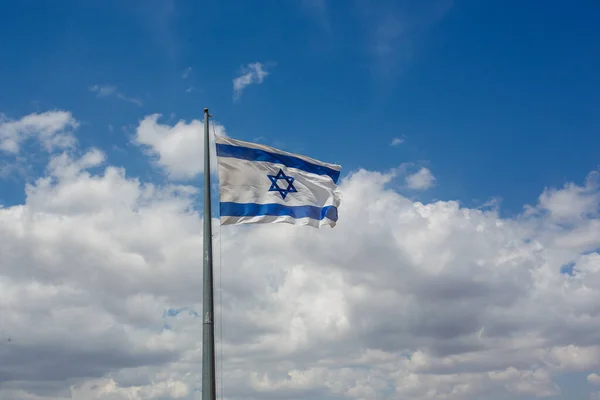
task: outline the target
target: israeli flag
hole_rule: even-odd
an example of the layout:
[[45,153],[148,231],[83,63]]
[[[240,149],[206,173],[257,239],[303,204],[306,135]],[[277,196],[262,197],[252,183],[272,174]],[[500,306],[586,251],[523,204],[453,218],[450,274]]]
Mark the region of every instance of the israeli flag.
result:
[[252,223],[287,223],[317,227],[327,225],[334,227],[338,219],[338,208],[340,204],[341,194],[337,187],[341,166],[323,162],[304,156],[290,153],[266,146],[237,140],[222,136],[215,136],[220,190],[220,211],[221,225],[228,225]]

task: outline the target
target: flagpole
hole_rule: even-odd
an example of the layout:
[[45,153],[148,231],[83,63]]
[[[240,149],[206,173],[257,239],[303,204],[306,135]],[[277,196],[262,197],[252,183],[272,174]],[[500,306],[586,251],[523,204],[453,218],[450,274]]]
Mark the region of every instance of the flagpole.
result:
[[214,329],[213,265],[212,240],[211,184],[210,179],[210,152],[209,129],[209,111],[206,107],[204,110],[204,190],[203,243],[203,320],[202,332],[203,336],[202,357],[202,400],[216,400],[216,379],[215,356]]

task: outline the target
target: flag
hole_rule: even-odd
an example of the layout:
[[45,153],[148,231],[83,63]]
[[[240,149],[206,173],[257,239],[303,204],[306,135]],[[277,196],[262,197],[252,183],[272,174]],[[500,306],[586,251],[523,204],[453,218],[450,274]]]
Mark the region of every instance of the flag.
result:
[[317,227],[328,225],[332,227],[336,225],[341,197],[337,184],[342,166],[323,162],[301,155],[286,152],[267,146],[242,141],[222,136],[215,136],[220,192],[220,211],[221,225],[229,225],[253,223],[287,223]]

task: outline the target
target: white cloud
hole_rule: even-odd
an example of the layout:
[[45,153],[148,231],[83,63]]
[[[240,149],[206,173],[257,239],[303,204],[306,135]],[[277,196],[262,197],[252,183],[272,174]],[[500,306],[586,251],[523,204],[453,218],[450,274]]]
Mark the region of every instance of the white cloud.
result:
[[587,381],[591,384],[600,386],[600,375],[596,373],[592,373],[587,376]]
[[576,219],[583,219],[590,216],[594,216],[598,214],[598,205],[600,198],[600,193],[598,189],[600,186],[599,182],[600,174],[597,172],[593,172],[588,175],[584,188],[568,182],[562,189],[546,188],[539,198],[540,208],[550,213],[554,218],[566,221]]
[[248,85],[255,84],[262,84],[263,80],[270,74],[266,69],[265,65],[259,62],[249,64],[241,70],[242,75],[239,76],[233,79],[233,92],[234,100],[238,100],[241,96],[243,91]]
[[25,116],[18,120],[11,120],[3,114],[0,114],[0,151],[16,154],[19,153],[21,144],[29,138],[35,138],[39,140],[48,152],[50,152],[56,149],[63,149],[73,146],[75,142],[72,132],[80,125],[73,117],[70,112],[60,111],[48,111],[43,113],[33,113]]
[[[572,373],[593,383],[600,365],[599,317],[600,284],[600,222],[598,216],[585,211],[599,204],[580,200],[600,191],[593,186],[568,185],[551,193],[568,192],[574,206],[572,224],[562,224],[564,214],[543,212],[548,203],[541,199],[530,214],[501,219],[497,211],[462,208],[456,201],[414,202],[388,187],[394,173],[361,170],[353,172],[340,183],[344,198],[337,228],[320,230],[282,225],[219,228],[215,221],[217,333],[223,317],[222,351],[225,394],[228,399],[441,399],[452,400],[524,398],[561,395],[555,377]],[[193,311],[201,310],[202,218],[194,211],[197,189],[189,186],[158,186],[145,182],[112,165],[101,150],[89,149],[78,157],[68,154],[53,155],[43,175],[26,186],[24,203],[0,209],[0,360],[0,398],[20,400],[197,399],[201,377],[201,321]],[[193,172],[174,162],[176,153],[189,162],[187,146],[198,146],[201,122],[158,125],[153,115],[140,122],[141,136],[154,148],[165,166],[184,174]],[[574,263],[572,276],[559,273],[562,264]]]
[[425,190],[430,188],[436,183],[436,179],[428,168],[422,167],[420,170],[413,174],[408,175],[405,179],[408,187],[411,189],[420,190]]
[[405,139],[400,137],[397,137],[393,138],[390,144],[392,147],[398,146],[405,142]]
[[189,76],[192,70],[192,67],[187,67],[182,74],[182,79],[187,79]]
[[[158,165],[164,168],[173,179],[190,179],[204,171],[203,153],[204,149],[204,121],[194,120],[189,123],[180,121],[173,126],[158,123],[159,114],[154,114],[146,117],[140,122],[136,130],[135,143],[148,147],[150,153],[158,157],[156,161]],[[224,127],[211,121],[210,134],[226,135]],[[214,149],[210,149],[213,162],[213,171],[215,167],[216,155]]]
[[134,104],[140,107],[144,105],[138,98],[129,97],[118,91],[116,86],[110,85],[93,85],[89,90],[96,93],[98,98],[105,97],[114,96],[120,99]]

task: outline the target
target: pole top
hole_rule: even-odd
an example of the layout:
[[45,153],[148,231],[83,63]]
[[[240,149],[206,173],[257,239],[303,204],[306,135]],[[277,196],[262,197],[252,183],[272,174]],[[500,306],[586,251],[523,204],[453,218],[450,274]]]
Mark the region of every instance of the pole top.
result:
[[208,111],[208,108],[204,108],[204,112],[207,113],[208,113],[209,109]]

